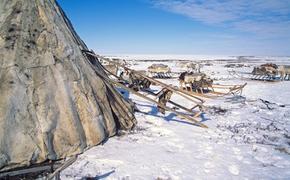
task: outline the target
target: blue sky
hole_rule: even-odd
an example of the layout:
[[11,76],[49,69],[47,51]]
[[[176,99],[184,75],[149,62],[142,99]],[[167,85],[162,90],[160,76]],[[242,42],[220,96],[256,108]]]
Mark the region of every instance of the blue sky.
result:
[[186,54],[221,55],[290,55],[290,0],[58,0],[74,25],[78,33],[90,48],[95,50],[98,54]]

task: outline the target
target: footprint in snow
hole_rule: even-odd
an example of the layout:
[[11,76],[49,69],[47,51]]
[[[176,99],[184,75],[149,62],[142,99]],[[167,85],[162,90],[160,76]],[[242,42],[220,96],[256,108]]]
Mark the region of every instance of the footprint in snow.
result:
[[169,141],[166,145],[166,147],[167,151],[173,153],[182,152],[184,148],[184,145],[180,143],[170,142]]
[[207,161],[209,162],[205,162],[204,165],[204,167],[207,169],[211,169],[215,167],[215,165],[211,162]]
[[243,156],[239,155],[236,156],[237,160],[242,161],[243,160]]
[[236,165],[232,165],[228,167],[229,172],[234,175],[239,175],[239,167]]
[[204,172],[206,173],[210,173],[211,171],[209,170],[215,167],[215,165],[213,163],[208,161],[209,162],[205,162],[204,165]]
[[243,157],[241,154],[241,150],[239,148],[233,147],[232,149],[234,153],[235,154],[237,159],[240,161],[244,158]]
[[210,155],[213,154],[213,147],[205,143],[199,145],[199,150],[204,154]]
[[208,169],[204,169],[205,174],[206,173],[210,173],[210,170]]
[[212,152],[213,148],[214,147],[209,146],[206,146],[204,152],[205,153],[209,155],[213,154],[213,150]]
[[232,148],[232,149],[235,155],[240,155],[241,153],[240,149],[235,147]]

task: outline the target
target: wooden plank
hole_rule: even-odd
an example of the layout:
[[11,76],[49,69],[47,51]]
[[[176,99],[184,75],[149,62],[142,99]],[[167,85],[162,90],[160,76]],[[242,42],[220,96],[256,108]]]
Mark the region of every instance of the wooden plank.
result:
[[55,177],[59,177],[60,172],[67,168],[68,167],[72,164],[77,160],[77,155],[74,156],[67,161],[62,164],[62,166],[61,166],[57,169],[51,174],[47,177],[47,180],[51,180]]
[[10,177],[22,175],[33,173],[41,172],[46,171],[48,171],[52,169],[58,168],[58,167],[62,165],[58,163],[53,164],[41,165],[35,167],[27,168],[18,170],[14,170],[2,173],[0,173],[0,178]]
[[[201,96],[197,94],[195,95],[193,95],[189,93],[186,91],[181,90],[170,85],[168,85],[164,83],[146,76],[142,75],[145,78],[155,83],[172,91],[178,94],[187,99],[192,101],[197,104],[200,104],[202,107],[202,103],[204,103],[204,100],[196,96]],[[199,102],[195,101],[197,100],[193,100],[187,97],[189,96],[193,98],[198,100]]]
[[49,165],[45,165],[47,166],[38,167],[30,168],[21,170],[13,171],[2,173],[0,173],[0,178],[9,177],[21,175],[32,173],[43,171],[46,171],[51,169],[51,166]]
[[[193,113],[193,109],[189,109],[181,105],[170,100],[167,102],[177,107],[186,111],[190,113]],[[156,96],[156,99],[153,100],[159,99],[158,98],[158,93],[156,94],[148,90],[142,90],[140,91],[145,91],[145,92],[154,96]],[[198,105],[194,106],[197,107],[198,107]]]
[[184,114],[170,108],[156,101],[141,94],[135,91],[134,91],[131,89],[122,84],[115,82],[110,82],[116,84],[119,86],[120,86],[125,89],[132,93],[149,101],[158,105],[164,109],[171,112],[175,113],[177,115],[187,119],[195,123],[199,126],[204,128],[208,128],[208,127],[197,120],[196,119],[189,116],[185,115]]

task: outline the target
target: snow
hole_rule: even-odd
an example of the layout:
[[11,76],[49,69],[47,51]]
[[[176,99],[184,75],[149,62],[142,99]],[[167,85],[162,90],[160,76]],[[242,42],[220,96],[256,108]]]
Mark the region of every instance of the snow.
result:
[[189,54],[185,55],[180,55],[160,54],[121,54],[119,55],[106,55],[106,57],[110,58],[114,58],[128,60],[135,60],[139,61],[146,60],[157,60],[161,61],[168,60],[189,60],[193,61],[206,60],[234,60],[238,58],[246,59],[251,60],[262,60],[266,61],[281,60],[286,61],[290,59],[290,57],[284,56],[240,56],[220,55],[193,55]]
[[117,58],[127,60],[161,60],[159,61],[166,60],[208,60],[225,59],[235,59],[235,57],[234,56],[220,55],[211,56],[209,55],[175,55],[159,54],[151,55],[133,54],[125,54],[121,55],[107,55],[108,58]]
[[[206,112],[203,123],[210,127],[205,129],[194,126],[168,112],[164,115],[160,114],[155,106],[134,95],[130,94],[130,98],[134,100],[141,112],[136,113],[138,124],[135,130],[128,133],[123,133],[108,140],[105,144],[92,148],[80,156],[74,164],[62,172],[61,179],[81,179],[90,178],[114,180],[119,179],[125,180],[138,179],[154,179],[165,180],[170,179],[174,180],[183,179],[290,179],[290,101],[290,81],[270,83],[270,82],[252,81],[229,76],[228,69],[223,66],[230,62],[234,63],[232,59],[228,61],[212,61],[213,66],[204,66],[202,70],[216,79],[215,83],[228,84],[239,84],[248,83],[243,92],[243,96],[218,98],[206,100],[205,106],[211,107]],[[264,58],[255,58],[260,60],[250,61],[243,61],[250,67],[234,68],[235,71],[250,72],[253,66],[267,62]],[[131,68],[139,70],[144,69],[152,64],[152,62],[130,59]],[[176,72],[181,72],[182,68],[176,59],[164,62]],[[280,64],[290,64],[289,57],[281,58],[274,61]],[[162,80],[168,84],[178,85],[177,79]],[[185,99],[178,99],[180,104],[187,105]],[[213,108],[225,110],[222,112],[214,111]]]

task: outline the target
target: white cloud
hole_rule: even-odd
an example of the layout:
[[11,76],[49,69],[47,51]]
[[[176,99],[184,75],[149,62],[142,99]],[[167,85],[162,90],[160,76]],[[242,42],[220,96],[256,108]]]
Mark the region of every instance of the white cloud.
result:
[[290,37],[290,0],[152,0],[155,7],[186,16],[200,22],[212,25],[220,25],[241,31],[264,35],[281,37],[285,36]]
[[277,37],[286,37],[284,36],[290,37],[290,21],[261,21],[247,20],[243,20],[241,21],[240,21],[232,23],[232,27],[238,30],[243,30],[241,31],[247,32],[254,33],[261,36],[266,36],[270,38]]

